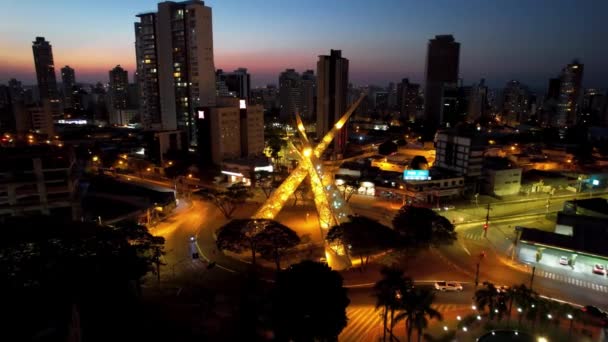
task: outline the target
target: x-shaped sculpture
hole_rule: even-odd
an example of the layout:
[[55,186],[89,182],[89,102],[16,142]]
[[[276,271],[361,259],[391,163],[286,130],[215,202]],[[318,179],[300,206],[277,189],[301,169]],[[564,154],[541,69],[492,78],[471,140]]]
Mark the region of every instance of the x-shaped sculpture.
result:
[[253,216],[253,218],[273,219],[281,210],[286,202],[306,177],[310,175],[311,187],[313,192],[315,205],[318,212],[320,225],[322,229],[327,229],[346,220],[350,212],[344,200],[334,184],[332,175],[323,171],[323,167],[319,159],[334,138],[336,134],[346,123],[365,95],[361,95],[358,99],[314,148],[312,148],[299,115],[296,116],[298,130],[301,134],[304,147],[301,151],[295,148],[290,141],[290,146],[296,151],[300,161],[299,165],[289,175],[285,180],[272,194]]

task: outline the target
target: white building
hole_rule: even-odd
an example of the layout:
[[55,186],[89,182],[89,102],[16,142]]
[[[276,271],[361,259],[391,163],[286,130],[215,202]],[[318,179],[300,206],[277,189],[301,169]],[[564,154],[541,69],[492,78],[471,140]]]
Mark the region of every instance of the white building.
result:
[[519,194],[521,187],[521,183],[522,169],[518,168],[496,169],[484,168],[484,191],[488,194],[498,196],[506,196]]

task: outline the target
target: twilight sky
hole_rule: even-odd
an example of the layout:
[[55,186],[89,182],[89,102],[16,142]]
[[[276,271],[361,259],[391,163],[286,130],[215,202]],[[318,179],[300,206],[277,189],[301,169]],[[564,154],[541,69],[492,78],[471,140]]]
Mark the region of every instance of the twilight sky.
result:
[[[535,88],[545,89],[548,78],[556,75],[562,67],[576,57],[585,64],[584,86],[608,88],[608,28],[606,21],[608,1],[601,0],[307,0],[210,0],[205,3],[213,8],[215,67],[231,70],[240,67],[249,68],[254,86],[277,82],[278,73],[286,68],[315,69],[317,55],[328,53],[331,48],[342,49],[344,57],[350,59],[350,79],[355,84],[385,84],[407,77],[416,81],[423,80],[427,40],[437,34],[453,34],[461,46],[460,75],[468,85],[484,77],[491,86],[500,87],[509,79],[517,79]],[[0,84],[15,76],[26,84],[35,83],[31,43],[36,36],[44,36],[53,46],[56,72],[66,64],[76,69],[77,82],[108,82],[108,71],[118,63],[127,69],[131,80],[135,64],[133,23],[137,13],[156,9],[156,0],[52,0],[0,0]]]

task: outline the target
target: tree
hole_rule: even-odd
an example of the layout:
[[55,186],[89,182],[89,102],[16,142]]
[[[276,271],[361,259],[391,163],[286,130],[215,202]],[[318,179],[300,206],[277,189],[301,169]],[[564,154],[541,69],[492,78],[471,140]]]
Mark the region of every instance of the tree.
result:
[[441,314],[432,307],[435,297],[435,295],[431,289],[427,288],[415,288],[404,294],[400,300],[399,306],[400,312],[395,318],[395,323],[398,323],[400,320],[404,320],[406,333],[409,342],[410,341],[413,329],[416,328],[418,337],[418,341],[421,341],[423,331],[428,325],[428,319],[437,319],[441,321],[443,318]]
[[[532,303],[535,297],[537,296],[535,292],[523,284],[518,285],[507,289],[504,293],[509,302],[507,312],[507,316],[509,321],[512,312],[513,304],[515,304],[521,307],[522,311],[528,309]],[[521,320],[521,313],[519,317]],[[518,322],[521,323],[521,321]]]
[[[387,326],[392,340],[392,329],[394,325],[395,311],[398,308],[401,297],[410,292],[413,287],[412,279],[404,276],[404,271],[394,267],[383,267],[381,271],[382,278],[374,284],[373,291],[374,295],[376,298],[376,309],[382,308],[383,330],[383,341],[386,340],[386,336]],[[390,317],[390,325],[388,324]]]
[[401,208],[393,219],[393,228],[397,231],[404,237],[410,247],[417,248],[422,248],[435,247],[452,244],[456,240],[457,236],[452,223],[444,217],[439,215],[431,209],[411,206],[412,205],[406,205]]
[[304,261],[278,273],[273,298],[273,315],[276,340],[281,341],[336,341],[340,333],[347,323],[346,308],[349,303],[346,290],[343,286],[343,280],[339,273],[330,269],[326,264],[310,261]]
[[134,319],[133,312],[139,292],[139,286],[148,272],[153,270],[156,255],[162,252],[162,238],[157,239],[148,233],[145,227],[133,226],[126,228],[104,226],[88,222],[63,222],[51,217],[8,218],[3,225],[3,238],[0,242],[0,299],[10,316],[5,316],[4,322],[10,331],[4,331],[9,336],[19,336],[18,340],[30,340],[42,330],[49,340],[65,340],[65,330],[73,312],[80,322],[79,330],[91,340],[111,340],[107,326],[113,326],[113,332],[131,327]]
[[251,251],[252,264],[255,269],[256,264],[256,253],[261,252],[263,256],[274,258],[278,270],[280,270],[280,256],[285,250],[298,244],[300,240],[296,233],[287,227],[273,220],[263,219],[235,219],[218,229],[216,243],[219,250],[228,250],[237,253],[241,253],[247,250]]
[[340,176],[343,183],[337,186],[338,190],[340,190],[345,201],[348,203],[352,196],[357,193],[360,186],[361,180],[362,179],[348,176]]
[[298,199],[304,200],[305,195],[311,192],[311,187],[309,178],[308,178],[303,181],[300,184],[293,193],[294,199],[293,207],[297,205]]
[[162,256],[165,255],[164,246],[165,241],[164,237],[152,235],[146,227],[132,222],[124,222],[114,227],[109,227],[115,229],[123,235],[136,250],[139,257],[143,258],[147,262],[155,266],[153,272],[157,277],[157,281],[160,287],[160,266],[165,265],[162,261]]
[[280,261],[282,256],[285,251],[296,246],[301,242],[296,232],[285,226],[275,221],[270,221],[260,233],[256,235],[257,246],[263,258],[274,259],[277,271],[281,271]]
[[230,219],[235,210],[240,206],[245,203],[246,200],[252,196],[250,188],[240,184],[234,184],[225,190],[219,190],[211,188],[203,188],[197,193],[205,200],[209,201],[217,207],[227,219]]
[[396,144],[389,140],[379,145],[378,150],[379,154],[384,155],[386,156],[396,152],[398,148],[397,144]]
[[264,194],[267,199],[269,198],[273,191],[278,185],[274,178],[273,173],[266,171],[257,171],[254,175],[255,179],[254,184],[255,186],[260,188]]
[[494,284],[487,281],[483,283],[484,287],[476,291],[474,297],[477,306],[479,310],[483,310],[487,307],[489,311],[489,317],[491,321],[496,314],[501,312],[500,307],[501,296],[498,290],[494,285]]
[[361,262],[361,270],[366,265],[370,255],[396,246],[396,242],[399,238],[398,234],[393,230],[375,220],[361,216],[351,216],[348,221],[333,227],[329,230],[326,239],[330,244],[338,245],[351,255],[359,257]]
[[428,170],[429,168],[429,164],[427,160],[424,156],[423,156],[418,155],[413,158],[412,159],[410,163],[410,169],[417,170]]

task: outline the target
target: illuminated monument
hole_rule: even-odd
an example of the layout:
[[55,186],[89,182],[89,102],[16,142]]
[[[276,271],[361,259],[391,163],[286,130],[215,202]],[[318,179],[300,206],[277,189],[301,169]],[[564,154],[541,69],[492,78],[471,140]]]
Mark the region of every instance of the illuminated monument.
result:
[[[363,99],[363,94],[336,123],[317,145],[312,148],[299,115],[297,115],[297,124],[298,130],[302,137],[302,149],[298,149],[290,142],[291,148],[295,150],[299,158],[299,165],[272,194],[253,216],[255,218],[274,219],[282,209],[286,202],[305,178],[309,176],[323,238],[327,230],[331,227],[347,221],[351,211],[334,184],[333,175],[329,172],[324,172],[320,159],[323,153]],[[326,248],[327,260],[331,267],[339,269],[350,266],[350,262],[343,252]]]

